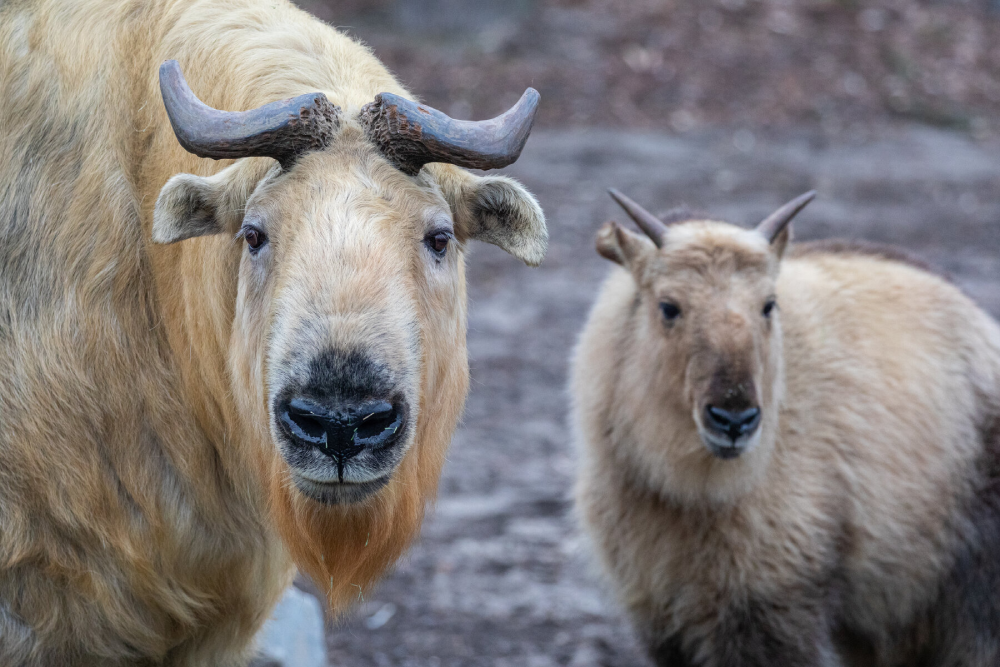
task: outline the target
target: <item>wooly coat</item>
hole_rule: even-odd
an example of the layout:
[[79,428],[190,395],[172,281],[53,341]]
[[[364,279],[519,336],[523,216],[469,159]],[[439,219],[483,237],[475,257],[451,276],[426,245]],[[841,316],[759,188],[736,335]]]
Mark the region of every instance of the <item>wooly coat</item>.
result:
[[[339,612],[391,565],[417,532],[467,392],[465,253],[470,239],[483,238],[536,265],[546,244],[545,220],[534,198],[510,178],[477,176],[445,163],[403,171],[364,131],[358,115],[380,92],[408,95],[367,49],[282,0],[15,0],[0,3],[0,480],[0,666],[234,665],[246,662],[253,638],[298,566],[310,574]],[[157,69],[176,58],[195,93],[216,110],[243,111],[302,94],[323,93],[342,113],[330,142],[304,155],[216,161],[196,158],[181,147],[165,111]]]
[[625,197],[616,195],[650,239],[608,222],[596,242],[600,253],[618,263],[601,289],[572,359],[572,423],[583,460],[575,489],[579,512],[608,578],[658,665],[676,667],[893,665],[989,666],[1000,664],[1000,346],[1000,326],[955,287],[892,250],[841,243],[788,245],[788,222],[810,197],[792,202],[754,231],[715,221],[684,219],[664,225]]

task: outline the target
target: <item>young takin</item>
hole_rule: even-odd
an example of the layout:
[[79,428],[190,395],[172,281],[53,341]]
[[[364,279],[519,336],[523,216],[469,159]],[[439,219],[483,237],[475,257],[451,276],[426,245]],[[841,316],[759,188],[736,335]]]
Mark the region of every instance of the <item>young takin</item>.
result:
[[578,509],[605,571],[658,665],[677,667],[994,666],[1000,663],[1000,333],[1000,326],[954,286],[897,250],[846,243],[790,244],[790,220],[815,194],[810,192],[788,203],[753,229],[702,219],[659,220],[620,193],[611,193],[646,234],[642,236],[609,222],[599,231],[597,251],[617,264],[601,290],[572,359],[572,422],[583,459],[575,491]]

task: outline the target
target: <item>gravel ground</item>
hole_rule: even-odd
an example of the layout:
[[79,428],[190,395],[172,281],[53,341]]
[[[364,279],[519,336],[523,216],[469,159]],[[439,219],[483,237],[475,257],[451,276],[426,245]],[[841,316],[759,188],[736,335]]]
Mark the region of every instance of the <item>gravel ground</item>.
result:
[[680,137],[661,132],[576,130],[536,132],[512,172],[537,194],[549,218],[552,247],[542,267],[530,270],[490,246],[476,245],[469,262],[471,314],[469,339],[473,384],[465,415],[445,468],[439,501],[429,516],[418,543],[379,589],[328,633],[330,663],[339,667],[405,665],[631,666],[646,664],[609,592],[589,564],[585,542],[575,528],[569,495],[575,460],[565,424],[567,357],[608,264],[593,252],[592,238],[600,222],[618,214],[604,188],[616,185],[654,211],[684,203],[732,222],[750,225],[793,196],[814,186],[821,194],[797,219],[794,229],[798,239],[841,237],[898,243],[940,267],[994,315],[1000,315],[1000,154],[956,133],[910,126],[863,143],[829,143],[821,132],[788,134],[781,140],[764,140],[736,132],[694,132]]
[[570,126],[640,127],[684,133],[717,126],[783,132],[808,123],[829,136],[878,134],[886,124],[906,119],[957,129],[981,138],[1000,136],[1000,0],[503,0],[298,0],[321,17],[363,39],[416,95],[460,118],[485,118],[505,109],[530,84],[543,94],[539,123],[552,129]]

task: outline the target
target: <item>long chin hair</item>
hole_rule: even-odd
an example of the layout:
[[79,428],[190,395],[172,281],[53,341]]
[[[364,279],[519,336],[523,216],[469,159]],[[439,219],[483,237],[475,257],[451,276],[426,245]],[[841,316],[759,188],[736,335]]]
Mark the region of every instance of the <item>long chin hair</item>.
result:
[[353,603],[363,600],[365,594],[379,578],[401,555],[419,531],[426,502],[435,490],[423,491],[418,481],[416,457],[407,455],[386,487],[362,502],[346,505],[324,505],[297,492],[283,463],[276,462],[271,484],[274,519],[280,535],[298,567],[310,577],[327,598],[331,611],[341,613]]
[[429,392],[438,398],[430,403],[422,395],[415,440],[386,486],[364,501],[348,505],[323,505],[297,492],[281,456],[274,458],[271,477],[272,516],[279,533],[296,564],[326,595],[330,609],[335,615],[362,601],[367,592],[398,559],[419,533],[426,506],[435,498],[446,451],[457,423],[465,398],[467,382],[461,380],[465,365],[453,369],[452,382],[445,385],[443,393]]

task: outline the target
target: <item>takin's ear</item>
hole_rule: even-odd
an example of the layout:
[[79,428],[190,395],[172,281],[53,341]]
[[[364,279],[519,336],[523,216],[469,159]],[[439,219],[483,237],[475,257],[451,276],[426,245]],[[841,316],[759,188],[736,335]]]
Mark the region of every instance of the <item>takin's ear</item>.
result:
[[161,190],[154,208],[152,230],[152,240],[157,243],[168,244],[191,238],[228,232],[235,233],[241,223],[243,210],[250,195],[261,178],[259,164],[245,164],[254,161],[242,160],[212,176],[202,177],[184,173],[173,176]]
[[548,236],[544,214],[536,199],[521,185],[511,178],[500,176],[477,177],[456,168],[445,169],[437,168],[434,174],[443,194],[451,207],[457,235],[461,242],[470,238],[494,244],[531,266],[537,266],[545,258]]
[[655,245],[648,239],[624,228],[614,221],[609,221],[603,225],[598,232],[596,240],[596,250],[603,257],[619,264],[626,268],[634,268],[637,262],[648,254],[656,251]]

